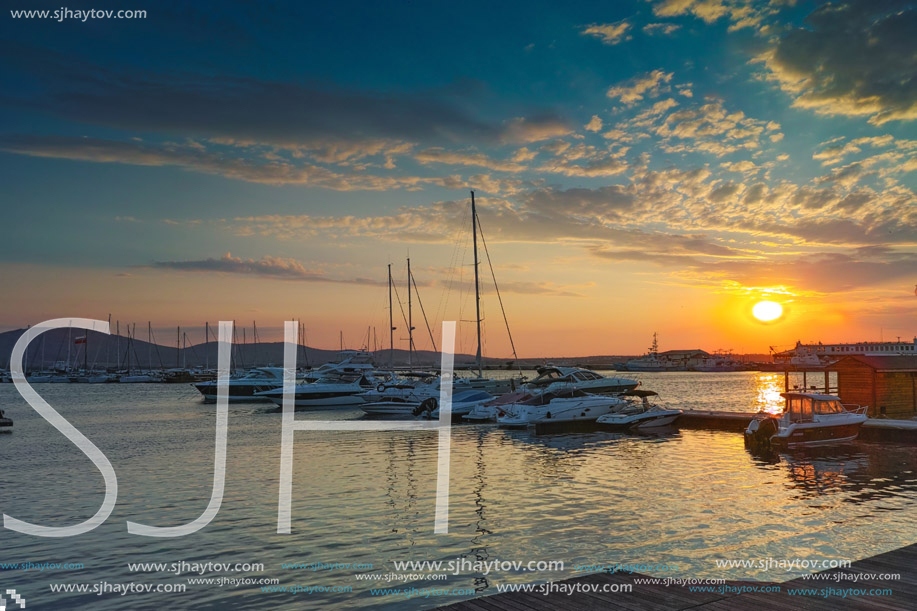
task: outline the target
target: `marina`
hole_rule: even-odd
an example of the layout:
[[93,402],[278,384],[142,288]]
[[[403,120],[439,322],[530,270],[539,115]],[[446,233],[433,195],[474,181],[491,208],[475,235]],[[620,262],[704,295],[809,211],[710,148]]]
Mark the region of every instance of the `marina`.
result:
[[[400,432],[305,432],[297,433],[292,535],[275,535],[280,417],[272,404],[230,403],[227,490],[220,514],[198,537],[143,552],[149,562],[186,558],[223,558],[230,540],[235,560],[259,559],[284,583],[351,586],[352,592],[314,595],[314,604],[423,609],[452,602],[449,597],[393,599],[381,604],[369,589],[387,584],[358,581],[355,570],[317,574],[283,570],[280,564],[303,561],[376,563],[385,562],[449,558],[566,560],[566,570],[539,574],[462,571],[443,582],[419,576],[402,584],[420,588],[472,588],[475,598],[496,593],[497,585],[578,577],[574,564],[662,561],[677,563],[681,577],[782,582],[799,576],[778,570],[716,568],[715,558],[789,556],[862,559],[910,544],[917,503],[917,455],[914,450],[915,422],[906,428],[910,442],[867,437],[870,428],[905,426],[889,420],[864,423],[862,439],[834,447],[760,455],[743,446],[742,432],[759,408],[779,408],[783,374],[743,372],[699,373],[638,373],[642,387],[657,388],[667,407],[684,411],[676,425],[654,432],[572,431],[539,434],[537,428],[514,430],[479,424],[453,425],[450,530],[447,536],[432,535],[437,444],[432,434]],[[48,385],[40,392],[110,457],[124,490],[112,518],[86,539],[106,542],[112,554],[90,566],[111,578],[131,579],[124,563],[135,553],[137,541],[124,531],[123,520],[182,523],[199,510],[191,506],[211,477],[213,410],[190,385]],[[80,460],[80,453],[18,398],[12,385],[2,385],[0,399],[16,413],[16,433],[4,436],[1,450],[21,457],[18,469],[4,474],[4,490],[11,490],[4,512],[52,524],[59,509],[54,496],[36,481],[100,491],[99,477],[90,467],[69,473],[65,482],[55,466],[62,460]],[[40,548],[66,558],[65,544],[9,533],[4,536],[11,554],[30,556]],[[262,593],[257,586],[235,590],[236,604],[296,608],[302,604],[288,595]],[[364,420],[360,409],[297,412],[297,419]],[[92,512],[94,492],[72,506],[74,516]],[[188,589],[189,604],[206,604],[208,590]],[[25,450],[37,435],[44,439],[40,455]],[[116,608],[117,599],[92,599],[103,609]],[[23,573],[21,583],[26,586],[40,574]],[[312,551],[305,557],[300,551],[307,540]],[[841,524],[847,535],[834,536]]]
[[0,130],[0,290],[0,611],[339,611],[917,611],[917,36],[917,2],[855,0],[622,0],[618,2],[200,2],[88,8],[10,6],[1,42],[4,125]]

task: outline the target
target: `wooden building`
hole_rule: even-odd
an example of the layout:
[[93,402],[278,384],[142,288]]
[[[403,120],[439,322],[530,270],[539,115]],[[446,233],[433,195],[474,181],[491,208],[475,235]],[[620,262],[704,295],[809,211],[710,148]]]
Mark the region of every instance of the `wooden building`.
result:
[[908,419],[917,417],[917,356],[873,356],[852,355],[843,357],[827,366],[827,370],[837,372],[838,395],[845,404],[869,405],[869,417],[883,417],[898,419]]

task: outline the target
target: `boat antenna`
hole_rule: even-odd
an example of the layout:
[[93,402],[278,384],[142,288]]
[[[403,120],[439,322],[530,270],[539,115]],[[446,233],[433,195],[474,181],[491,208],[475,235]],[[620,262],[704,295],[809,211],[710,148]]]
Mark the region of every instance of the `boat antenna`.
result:
[[475,289],[476,319],[477,342],[476,357],[476,361],[478,369],[478,377],[483,378],[482,367],[481,328],[480,301],[479,278],[479,267],[477,243],[477,217],[474,191],[472,189],[471,194],[472,226],[473,240],[474,267]]
[[485,253],[491,273],[496,293],[503,317],[509,338],[513,355],[515,360],[518,361],[513,339],[504,307],[501,294],[497,283],[492,263],[484,236],[483,231],[480,227],[480,223],[478,219],[478,230],[480,233],[481,240],[484,247]]

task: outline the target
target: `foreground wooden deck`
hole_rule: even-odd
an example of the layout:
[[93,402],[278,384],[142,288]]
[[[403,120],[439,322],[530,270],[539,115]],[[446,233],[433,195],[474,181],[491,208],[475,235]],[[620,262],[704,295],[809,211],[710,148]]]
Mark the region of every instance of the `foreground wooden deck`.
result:
[[[727,582],[734,592],[691,592],[688,587],[640,584],[633,581],[646,576],[623,573],[610,574],[604,573],[592,574],[556,582],[564,584],[633,584],[633,590],[628,593],[553,593],[546,595],[535,593],[507,593],[470,599],[439,608],[451,611],[570,611],[603,609],[625,611],[676,611],[690,609],[700,611],[750,611],[759,609],[829,611],[844,609],[895,611],[913,611],[917,606],[917,544],[852,563],[851,567],[820,572],[826,579],[797,579],[779,584],[756,582]],[[900,580],[835,581],[834,574],[883,574],[900,573]],[[758,587],[778,584],[780,592],[735,592],[740,587]],[[851,590],[869,591],[874,589],[892,589],[892,595],[853,594]],[[789,589],[805,589],[826,591],[807,595],[789,595]],[[684,579],[688,575],[671,575]],[[843,590],[847,591],[846,597],[839,593]]]

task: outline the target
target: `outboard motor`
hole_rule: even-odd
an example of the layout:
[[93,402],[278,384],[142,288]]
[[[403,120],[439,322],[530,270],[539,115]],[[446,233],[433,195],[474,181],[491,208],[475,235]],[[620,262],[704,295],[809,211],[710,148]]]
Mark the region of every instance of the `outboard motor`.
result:
[[430,397],[425,400],[413,410],[412,414],[416,417],[422,417],[429,420],[433,411],[437,409],[438,403],[436,398]]
[[779,426],[776,418],[768,416],[754,419],[748,426],[745,432],[745,445],[755,448],[766,448],[770,447],[770,440],[779,430]]

